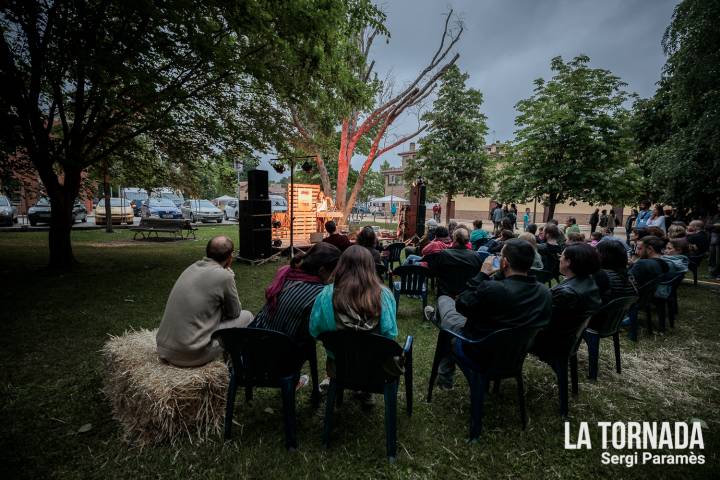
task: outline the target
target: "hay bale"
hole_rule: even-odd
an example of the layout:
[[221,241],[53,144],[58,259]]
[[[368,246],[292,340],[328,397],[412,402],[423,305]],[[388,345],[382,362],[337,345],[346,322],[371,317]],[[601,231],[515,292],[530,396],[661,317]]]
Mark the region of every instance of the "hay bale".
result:
[[191,368],[180,368],[161,362],[156,351],[156,330],[144,330],[127,332],[122,336],[112,336],[105,344],[102,350],[105,360],[104,392],[111,403],[114,417],[122,425],[125,440],[141,446],[167,441],[173,443],[183,436],[192,441],[218,437],[222,431],[228,381],[228,369],[222,361],[215,361],[201,367]]

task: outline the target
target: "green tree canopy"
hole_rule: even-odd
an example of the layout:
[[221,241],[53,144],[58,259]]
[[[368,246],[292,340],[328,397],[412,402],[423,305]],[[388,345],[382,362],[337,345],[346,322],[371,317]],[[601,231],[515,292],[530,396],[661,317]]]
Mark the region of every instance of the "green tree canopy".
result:
[[426,180],[428,197],[447,196],[448,206],[445,210],[448,219],[450,214],[450,203],[455,195],[462,194],[481,196],[488,193],[488,159],[485,151],[486,117],[480,110],[483,100],[482,93],[478,90],[466,87],[465,83],[469,75],[461,72],[456,65],[451,65],[443,77],[437,98],[433,103],[433,109],[422,116],[422,120],[428,122],[428,133],[420,141],[420,148],[416,158],[407,162],[405,173],[405,178],[408,185],[421,176]]
[[132,146],[135,138],[144,134],[156,147],[174,159],[210,158],[221,152],[246,152],[284,147],[289,127],[283,105],[308,106],[319,97],[340,102],[363,94],[365,87],[350,73],[350,57],[360,54],[351,40],[365,25],[378,23],[383,17],[368,0],[289,0],[281,2],[170,1],[147,2],[84,0],[8,0],[0,11],[0,58],[2,147],[9,153],[25,151],[39,173],[53,205],[50,233],[50,265],[65,268],[74,261],[70,242],[70,220],[73,201],[78,192],[82,170]]
[[623,105],[631,96],[623,89],[626,84],[607,70],[589,68],[589,57],[581,55],[566,63],[561,57],[552,58],[551,65],[554,76],[548,81],[537,78],[533,95],[517,103],[516,138],[501,164],[496,195],[500,200],[522,202],[537,198],[549,207],[549,216],[553,215],[556,204],[566,201],[584,201],[592,203],[622,203],[634,198],[638,176],[637,169],[630,160],[629,112]]
[[720,201],[720,94],[720,6],[720,0],[685,0],[675,8],[673,19],[664,36],[663,43],[667,58],[659,88],[654,97],[635,103],[634,131],[640,152],[639,163],[646,176],[645,188],[653,200],[673,205],[684,213],[693,212],[692,216],[703,216],[717,212]]

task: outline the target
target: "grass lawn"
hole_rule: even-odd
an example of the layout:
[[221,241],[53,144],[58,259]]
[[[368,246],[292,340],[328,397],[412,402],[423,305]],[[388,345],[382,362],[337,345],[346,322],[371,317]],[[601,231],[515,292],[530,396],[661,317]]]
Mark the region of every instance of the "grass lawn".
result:
[[[227,443],[218,438],[200,444],[187,442],[141,449],[124,444],[103,393],[100,349],[109,334],[118,335],[131,328],[154,328],[159,324],[168,293],[181,270],[202,255],[208,237],[224,232],[237,239],[237,229],[229,226],[201,227],[197,241],[154,243],[132,242],[128,230],[109,234],[99,231],[74,233],[75,254],[81,263],[72,273],[57,275],[43,269],[47,261],[47,233],[0,234],[0,353],[2,398],[0,454],[5,478],[45,477],[190,478],[386,478],[718,478],[720,442],[719,386],[720,358],[718,321],[720,309],[719,290],[683,284],[679,289],[680,314],[674,331],[649,337],[643,329],[638,345],[622,339],[623,374],[615,374],[610,340],[602,341],[599,381],[588,383],[586,346],[580,350],[580,397],[570,399],[571,429],[575,438],[580,420],[590,422],[593,450],[564,450],[564,423],[558,415],[557,389],[552,369],[530,357],[525,366],[529,427],[521,431],[514,382],[505,380],[499,395],[490,395],[486,402],[484,429],[479,445],[467,445],[469,398],[466,382],[459,372],[453,392],[436,391],[432,404],[424,402],[437,330],[421,320],[420,300],[402,298],[398,318],[400,342],[409,334],[415,335],[415,411],[412,418],[405,416],[403,392],[399,404],[399,456],[397,465],[386,464],[382,400],[367,414],[350,397],[337,412],[333,441],[329,451],[320,449],[322,414],[311,409],[308,387],[298,396],[298,452],[289,455],[284,449],[280,398],[276,390],[259,390],[252,404],[238,403],[233,440]],[[598,421],[683,421],[702,419],[705,445],[705,465],[623,467],[602,465]],[[264,289],[280,263],[257,267],[234,265],[242,306],[256,312],[262,306]],[[77,431],[88,422],[93,427],[83,434]]]

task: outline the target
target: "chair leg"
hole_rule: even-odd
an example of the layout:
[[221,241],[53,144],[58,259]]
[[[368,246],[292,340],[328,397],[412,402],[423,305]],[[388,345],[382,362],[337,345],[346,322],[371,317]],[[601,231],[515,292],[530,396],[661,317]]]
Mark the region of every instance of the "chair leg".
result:
[[570,356],[570,367],[571,389],[571,393],[574,395],[578,395],[579,391],[578,384],[578,363],[577,354]]
[[284,378],[281,383],[281,392],[283,407],[283,416],[285,435],[285,448],[291,451],[297,449],[296,424],[295,387],[298,378],[297,374],[289,377]]
[[657,311],[658,321],[658,332],[666,332],[666,313],[667,299],[660,299],[655,302],[656,307]]
[[527,419],[524,390],[524,384],[522,370],[516,377],[520,414],[521,424],[524,431],[527,426]]
[[320,404],[319,378],[317,362],[317,355],[315,346],[314,341],[308,348],[308,354],[311,373],[312,386],[311,399],[311,404],[313,408],[317,408]]
[[426,402],[431,402],[433,389],[437,379],[439,367],[441,360],[448,352],[447,344],[449,341],[446,334],[442,330],[438,332],[438,337],[430,376]]
[[385,384],[384,389],[385,420],[386,438],[386,444],[387,456],[390,463],[395,463],[397,455],[397,402],[398,380]]
[[470,442],[477,442],[482,430],[483,406],[486,387],[489,381],[488,377],[482,376],[475,372],[464,370],[468,379],[470,385],[471,405],[471,411],[470,434],[469,438]]
[[394,293],[396,305],[396,311],[399,310],[400,293],[395,288],[393,284],[391,287],[391,289]]
[[653,333],[652,312],[652,302],[649,302],[646,308],[647,325],[648,333],[652,335]]
[[331,378],[327,393],[325,414],[322,441],[322,448],[329,448],[329,440],[333,422],[334,410],[336,399],[337,385],[335,380]]
[[234,410],[234,405],[236,394],[237,388],[237,384],[232,370],[230,373],[230,378],[228,388],[226,407],[226,411],[224,423],[224,438],[227,440],[231,438],[232,421]]
[[621,360],[620,343],[619,332],[616,332],[613,336],[613,342],[615,355],[616,371],[619,375],[621,372]]
[[412,417],[413,405],[413,368],[412,351],[410,351],[410,354],[406,354],[404,368],[405,366],[404,379],[405,383],[406,403],[407,415]]
[[584,338],[588,347],[588,357],[589,369],[588,378],[592,380],[597,380],[598,372],[599,348],[600,339],[599,335],[587,332],[584,333]]
[[555,361],[555,367],[558,383],[560,406],[560,412],[561,416],[566,417],[569,411],[568,404],[568,358],[563,358]]

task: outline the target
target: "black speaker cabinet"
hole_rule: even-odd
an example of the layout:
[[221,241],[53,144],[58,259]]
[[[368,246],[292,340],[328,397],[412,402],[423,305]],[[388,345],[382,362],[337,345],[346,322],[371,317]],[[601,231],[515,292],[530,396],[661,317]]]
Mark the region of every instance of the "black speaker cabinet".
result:
[[269,257],[272,253],[272,241],[271,228],[250,228],[250,226],[240,225],[240,237],[239,256],[245,259],[252,260],[262,259]]
[[238,216],[242,217],[246,215],[271,215],[271,200],[255,200],[251,199],[249,200],[240,200],[238,204]]
[[250,170],[248,173],[248,200],[266,200],[269,198],[268,183],[268,171],[264,170]]
[[[417,207],[416,230],[415,234],[421,237],[424,235],[425,231],[426,206],[423,203]],[[424,186],[423,189],[424,192]]]

